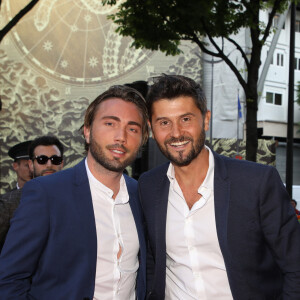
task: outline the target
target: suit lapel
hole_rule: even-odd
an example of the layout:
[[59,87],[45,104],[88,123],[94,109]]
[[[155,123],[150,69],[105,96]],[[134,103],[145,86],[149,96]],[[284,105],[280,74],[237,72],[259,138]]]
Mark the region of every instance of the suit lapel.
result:
[[74,168],[75,173],[74,194],[74,206],[77,211],[79,218],[77,219],[82,220],[81,225],[84,230],[83,231],[87,236],[87,241],[90,245],[89,246],[91,253],[94,257],[96,262],[97,252],[97,238],[95,222],[94,212],[89,183],[85,166],[85,159],[78,164]]
[[131,209],[135,222],[139,240],[141,248],[146,249],[146,245],[144,233],[143,221],[141,209],[139,206],[139,201],[137,197],[138,193],[136,185],[131,184],[130,179],[125,176],[124,175],[129,195],[129,202]]
[[168,178],[166,174],[168,169],[169,163],[163,165],[161,170],[161,174],[156,177],[160,180],[154,188],[153,195],[152,195],[154,203],[152,213],[153,211],[153,218],[155,226],[154,228],[155,236],[155,248],[153,249],[154,253],[153,254],[155,258],[155,265],[156,265],[154,278],[155,282],[153,286],[156,286],[158,290],[162,290],[159,293],[163,292],[165,288],[165,284],[166,260],[166,227],[167,209],[168,203],[169,187],[170,183]]
[[155,189],[157,191],[154,193],[155,199],[154,197],[155,205],[155,215],[154,217],[156,226],[155,228],[157,239],[156,249],[157,248],[164,247],[164,251],[165,253],[166,246],[165,242],[166,228],[166,223],[167,209],[168,203],[169,187],[170,183],[166,174],[166,172],[164,172],[164,176]]
[[143,217],[138,195],[137,183],[128,177],[124,176],[126,182],[127,188],[129,195],[129,204],[132,212],[136,227],[139,241],[140,249],[139,255],[140,261],[139,269],[138,273],[137,282],[137,297],[144,297],[145,293],[146,285],[146,246],[145,231]]
[[220,246],[224,259],[225,263],[229,263],[229,256],[227,240],[228,218],[228,214],[230,198],[230,189],[229,180],[227,174],[227,170],[224,162],[221,156],[215,153],[214,154],[215,161],[214,178],[214,196],[215,210],[215,214],[217,233],[218,238]]

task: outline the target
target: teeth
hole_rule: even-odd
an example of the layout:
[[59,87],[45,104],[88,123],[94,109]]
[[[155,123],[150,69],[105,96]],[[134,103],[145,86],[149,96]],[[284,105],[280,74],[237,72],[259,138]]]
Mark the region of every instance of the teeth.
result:
[[114,152],[119,154],[123,154],[123,151],[115,150],[111,150]]
[[176,147],[184,145],[188,143],[190,141],[182,141],[184,142],[171,143],[171,145]]

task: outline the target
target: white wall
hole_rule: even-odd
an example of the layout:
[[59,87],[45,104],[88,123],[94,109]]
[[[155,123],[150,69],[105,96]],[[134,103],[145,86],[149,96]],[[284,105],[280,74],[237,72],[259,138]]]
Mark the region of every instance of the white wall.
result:
[[[289,55],[290,33],[290,18],[288,13],[285,23],[285,29],[282,29],[279,38],[273,57],[273,64],[270,65],[267,75],[260,101],[258,107],[258,121],[264,121],[287,122],[288,97],[289,71]],[[266,103],[266,92],[278,93],[282,94],[282,106]],[[272,33],[267,40],[267,44],[263,47],[261,59],[262,63],[260,70],[261,73],[273,36]],[[295,57],[300,58],[300,33],[295,32]],[[295,89],[294,98],[296,101],[297,95],[297,84],[300,79],[300,71],[295,70],[294,75],[294,79]],[[294,118],[295,122],[300,122],[300,111],[299,106],[295,102],[294,111]],[[277,54],[282,54],[284,58],[284,66],[278,66],[276,61],[277,59]],[[261,14],[261,20],[266,22],[269,15],[265,12]],[[298,11],[296,19],[300,19],[300,14]]]
[[298,205],[297,204],[298,211],[300,208],[300,185],[296,186],[295,184],[293,187],[293,199],[295,199],[296,200]]

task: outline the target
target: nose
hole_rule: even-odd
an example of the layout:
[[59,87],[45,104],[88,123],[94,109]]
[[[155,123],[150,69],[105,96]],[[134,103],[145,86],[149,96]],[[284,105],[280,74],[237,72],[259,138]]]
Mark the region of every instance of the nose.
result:
[[52,167],[52,163],[50,159],[49,158],[46,164],[46,166],[49,167],[47,168]]
[[171,133],[173,137],[180,137],[181,135],[181,129],[182,129],[180,124],[178,123],[173,123],[172,130],[173,131]]
[[117,128],[115,134],[115,138],[114,138],[116,142],[123,144],[126,142],[127,132],[126,133],[126,128],[120,127],[121,128]]

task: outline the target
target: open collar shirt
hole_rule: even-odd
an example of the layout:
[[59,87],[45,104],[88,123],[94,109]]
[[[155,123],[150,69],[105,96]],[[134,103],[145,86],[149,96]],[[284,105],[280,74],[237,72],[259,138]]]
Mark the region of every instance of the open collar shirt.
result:
[[[90,171],[86,161],[86,168],[88,176],[93,203],[97,235],[97,261],[94,299],[109,300],[131,300],[135,299],[136,276],[139,265],[138,259],[139,245],[138,237],[134,219],[132,213],[129,203],[129,197],[124,176],[121,177],[120,184],[120,191],[113,200],[113,191],[104,185],[94,177]],[[120,250],[121,256],[117,257]]]
[[189,209],[179,185],[175,177],[174,165],[170,164],[167,174],[170,182],[167,216],[166,233],[167,260],[166,279],[166,288],[165,299],[169,300],[180,299],[190,300],[195,299],[207,300],[214,299],[226,300],[233,299],[230,289],[224,261],[218,241],[216,229],[214,202],[214,158],[211,150],[207,147],[209,151],[209,168],[206,176],[198,191],[201,198]]

